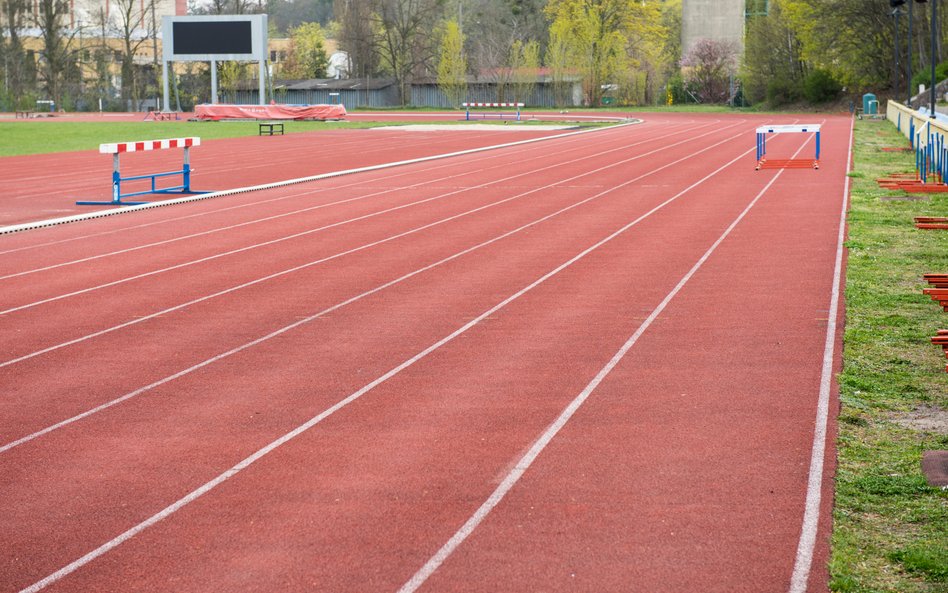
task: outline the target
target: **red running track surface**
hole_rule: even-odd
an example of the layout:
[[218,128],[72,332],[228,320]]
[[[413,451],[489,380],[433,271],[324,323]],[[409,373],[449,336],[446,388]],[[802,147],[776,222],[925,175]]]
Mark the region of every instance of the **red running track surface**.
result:
[[[0,591],[748,591],[826,591],[836,389],[828,382],[839,363],[839,311],[830,314],[837,272],[852,122],[834,116],[823,122],[824,158],[821,170],[754,171],[754,119],[684,116],[436,161],[0,237],[0,385]],[[785,135],[770,150],[810,150],[812,139]],[[811,454],[824,421],[830,446]]]

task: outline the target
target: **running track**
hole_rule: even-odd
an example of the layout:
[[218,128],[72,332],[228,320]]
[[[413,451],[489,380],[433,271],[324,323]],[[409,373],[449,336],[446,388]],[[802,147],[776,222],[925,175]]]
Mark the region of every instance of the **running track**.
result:
[[[536,591],[749,592],[826,591],[836,389],[830,380],[839,363],[839,274],[851,122],[838,116],[825,119],[822,170],[754,171],[754,119],[685,116],[446,159],[0,237],[0,385],[0,591]],[[768,142],[769,154],[812,153],[812,138],[784,134]]]

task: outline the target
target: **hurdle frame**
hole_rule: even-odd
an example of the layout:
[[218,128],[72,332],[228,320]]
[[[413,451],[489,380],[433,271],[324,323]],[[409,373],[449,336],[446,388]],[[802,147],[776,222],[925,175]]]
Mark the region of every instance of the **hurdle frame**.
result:
[[[492,107],[503,108],[516,107],[516,113],[515,115],[516,121],[521,121],[521,113],[520,109],[526,105],[523,103],[508,103],[504,102],[496,103],[463,102],[461,107],[465,107],[465,121],[471,121],[471,108]],[[502,112],[496,116],[503,119],[504,115]],[[482,114],[482,119],[486,119],[488,115],[488,114]]]
[[[123,199],[136,196],[154,194],[197,194],[208,193],[207,191],[193,190],[190,185],[190,176],[193,171],[190,166],[190,148],[200,145],[200,137],[100,144],[99,153],[113,155],[112,189],[112,200],[106,201],[80,200],[75,205],[107,205],[122,206],[146,204],[151,202],[145,201],[123,201]],[[183,148],[183,169],[173,171],[122,177],[120,171],[120,155],[124,153],[156,150],[169,148]],[[134,181],[151,179],[151,190],[121,193],[121,183]],[[178,175],[182,176],[182,184],[174,186],[159,188],[156,181],[159,177],[169,177]]]
[[819,169],[819,165],[821,150],[821,124],[783,124],[781,125],[769,125],[761,126],[756,129],[756,154],[757,162],[755,170],[772,167],[767,167],[766,152],[766,134],[793,133],[815,133],[815,158],[812,162],[807,159],[783,159],[773,161],[773,167],[781,168],[808,168]]

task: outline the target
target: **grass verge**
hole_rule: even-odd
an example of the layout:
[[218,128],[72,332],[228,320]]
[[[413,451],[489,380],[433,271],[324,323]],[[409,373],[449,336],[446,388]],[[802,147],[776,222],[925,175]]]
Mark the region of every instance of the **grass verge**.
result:
[[930,344],[929,339],[939,328],[948,328],[948,314],[921,292],[925,285],[920,276],[927,272],[948,272],[948,231],[925,231],[914,228],[913,216],[948,216],[948,196],[935,194],[925,201],[908,201],[902,193],[880,189],[874,180],[889,173],[914,171],[913,152],[891,153],[880,151],[883,146],[907,146],[907,141],[890,122],[862,120],[856,123],[852,199],[849,223],[844,369],[839,379],[841,403],[830,589],[846,593],[948,593],[948,491],[928,486],[919,466],[923,450],[948,449],[948,377],[941,349]]
[[[193,122],[181,121],[159,122],[107,122],[21,121],[17,122],[0,122],[0,157],[87,150],[97,150],[99,144],[103,143],[197,136],[204,140],[259,135],[258,121],[216,122]],[[284,133],[292,133],[347,129],[361,129],[426,122],[350,122],[286,121]],[[499,124],[504,125],[505,121],[491,120],[459,121],[436,122],[445,125]],[[527,126],[561,122],[544,122],[539,120],[522,122],[516,125]],[[572,124],[582,127],[602,126],[598,123]]]

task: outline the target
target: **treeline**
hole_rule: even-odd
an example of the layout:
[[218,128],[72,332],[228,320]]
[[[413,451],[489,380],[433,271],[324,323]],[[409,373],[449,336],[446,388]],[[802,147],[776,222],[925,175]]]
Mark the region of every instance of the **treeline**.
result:
[[[411,81],[435,76],[446,94],[457,102],[470,75],[495,80],[515,98],[527,95],[539,72],[553,81],[563,103],[569,103],[574,83],[580,83],[585,104],[635,105],[692,102],[766,102],[773,106],[808,101],[816,103],[869,90],[903,96],[910,83],[906,74],[907,44],[913,45],[911,71],[918,82],[928,83],[925,72],[931,56],[929,3],[901,6],[902,17],[893,15],[889,0],[748,0],[744,50],[723,43],[702,42],[683,55],[681,45],[681,0],[207,0],[189,7],[193,14],[268,13],[272,37],[292,39],[276,75],[286,78],[317,78],[326,75],[328,37],[349,56],[350,77],[394,77],[407,105]],[[37,99],[51,99],[68,109],[127,108],[159,93],[160,64],[154,55],[160,18],[154,18],[156,0],[111,0],[112,13],[108,19],[100,6],[85,22],[69,23],[69,4],[62,0],[35,0],[39,9],[34,15],[33,0],[0,0],[0,62],[3,68],[0,109],[30,106]],[[189,64],[174,84],[184,108],[209,97],[210,76],[204,64]],[[220,87],[225,90],[252,71],[236,64],[221,64]],[[908,36],[907,6],[914,6],[912,37]],[[948,6],[939,15],[938,32],[948,23]],[[895,68],[895,39],[898,26],[900,68]],[[940,62],[943,54],[940,34],[934,56]]]

